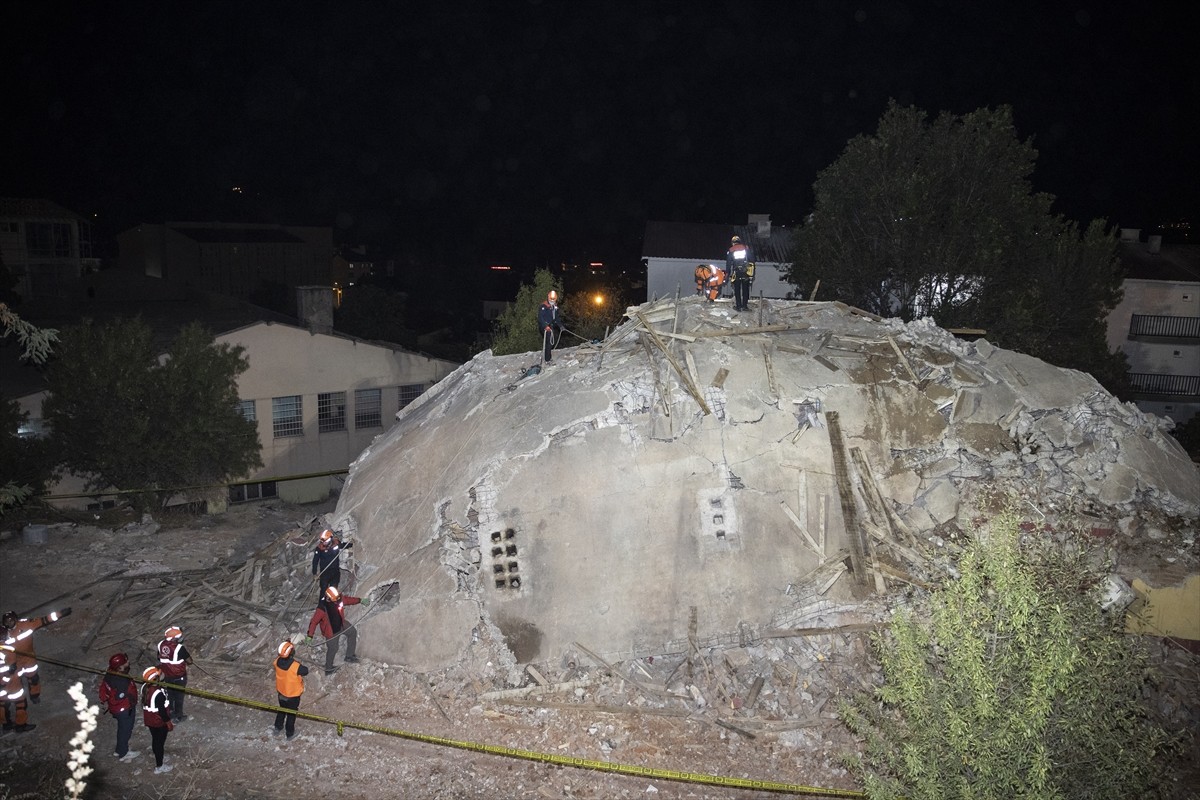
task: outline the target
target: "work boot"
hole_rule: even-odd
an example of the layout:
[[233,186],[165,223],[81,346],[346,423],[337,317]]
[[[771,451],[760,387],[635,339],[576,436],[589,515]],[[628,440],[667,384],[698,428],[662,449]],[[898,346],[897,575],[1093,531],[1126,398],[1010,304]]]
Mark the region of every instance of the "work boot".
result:
[[121,763],[128,763],[134,760],[140,753],[137,751],[130,750],[123,756],[118,759]]
[[335,666],[336,667],[325,669],[325,676],[330,676],[334,674],[339,668]]
[[349,655],[345,657],[345,663],[359,663],[359,658],[355,655]]
[[179,724],[188,719],[188,715],[183,714],[176,717],[173,717],[172,720],[175,724]]
[[35,725],[37,724],[28,723],[24,724],[18,725],[13,729],[18,733],[25,733],[31,731],[38,726]]

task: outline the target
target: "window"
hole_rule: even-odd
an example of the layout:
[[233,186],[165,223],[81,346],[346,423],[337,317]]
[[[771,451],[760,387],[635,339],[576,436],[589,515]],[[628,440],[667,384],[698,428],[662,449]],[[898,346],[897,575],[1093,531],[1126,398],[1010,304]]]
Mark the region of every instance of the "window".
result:
[[328,432],[343,431],[347,428],[345,418],[346,392],[337,392],[323,393],[318,395],[318,427],[320,433]]
[[19,223],[11,221],[0,222],[0,233],[19,233]]
[[382,427],[381,414],[381,388],[361,389],[355,391],[355,428],[358,429],[378,427]]
[[398,388],[399,408],[404,408],[424,392],[425,388],[425,384],[409,384],[400,386]]
[[303,435],[302,402],[301,395],[272,398],[272,417],[274,439]]
[[256,407],[255,400],[239,400],[237,406],[239,413],[248,421],[253,422],[257,422]]
[[229,500],[233,503],[243,502],[277,496],[277,487],[275,481],[267,481],[258,483],[240,484],[229,487]]
[[35,258],[58,257],[71,257],[71,226],[65,223],[30,222],[26,224],[26,244],[30,256]]

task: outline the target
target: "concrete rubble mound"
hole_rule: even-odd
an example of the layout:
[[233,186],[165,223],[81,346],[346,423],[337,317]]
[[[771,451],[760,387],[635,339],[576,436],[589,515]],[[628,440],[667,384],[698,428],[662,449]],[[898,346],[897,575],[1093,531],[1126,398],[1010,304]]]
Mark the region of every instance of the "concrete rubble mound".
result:
[[883,319],[840,303],[765,301],[738,315],[727,303],[688,298],[631,307],[624,323],[599,342],[558,350],[549,364],[538,365],[540,354],[478,355],[401,412],[398,423],[357,458],[330,523],[356,542],[357,594],[382,599],[359,650],[369,657],[423,671],[449,667],[483,637],[503,642],[512,685],[521,683],[521,666],[588,655],[591,661],[612,662],[751,643],[809,626],[870,625],[887,606],[873,600],[944,576],[960,543],[998,495],[1019,499],[1039,522],[1067,512],[1093,520],[1097,530],[1127,538],[1172,525],[1194,529],[1200,502],[1200,472],[1169,433],[1171,423],[1116,400],[1090,376],[979,341],[962,340],[928,321]]

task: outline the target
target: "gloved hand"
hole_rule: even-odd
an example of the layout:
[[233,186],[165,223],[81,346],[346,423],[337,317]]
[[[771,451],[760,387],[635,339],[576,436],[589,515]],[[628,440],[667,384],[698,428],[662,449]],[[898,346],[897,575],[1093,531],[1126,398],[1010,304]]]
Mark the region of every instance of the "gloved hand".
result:
[[72,611],[72,607],[67,607],[60,612],[60,618],[65,617],[71,615]]
[[353,541],[349,542],[348,542],[343,545],[344,549],[349,549],[353,547],[354,543]]
[[551,328],[548,324],[543,331],[547,333],[551,331]]
[[361,604],[365,606],[369,606],[371,602],[370,598],[365,598],[365,597],[361,599]]
[[311,645],[313,641],[313,637],[309,636],[306,636],[304,641],[306,645]]

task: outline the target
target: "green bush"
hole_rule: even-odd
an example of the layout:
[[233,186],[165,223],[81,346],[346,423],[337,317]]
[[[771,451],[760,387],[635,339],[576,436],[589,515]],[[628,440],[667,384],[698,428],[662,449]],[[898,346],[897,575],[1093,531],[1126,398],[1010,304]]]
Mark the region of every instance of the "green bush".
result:
[[1147,655],[1136,638],[1123,633],[1123,616],[1102,611],[1100,597],[1105,575],[1088,549],[1054,542],[1043,535],[1023,537],[1014,513],[995,518],[968,547],[959,566],[960,577],[931,592],[926,605],[896,613],[890,631],[878,634],[873,641],[883,667],[884,683],[876,693],[858,695],[840,707],[841,718],[862,740],[862,755],[849,759],[871,798],[941,799],[946,798],[1142,798],[1162,796],[1164,760],[1171,743],[1167,734],[1149,719],[1141,688],[1148,672]]

